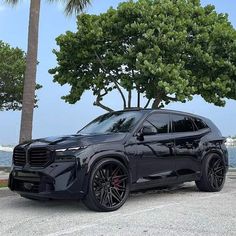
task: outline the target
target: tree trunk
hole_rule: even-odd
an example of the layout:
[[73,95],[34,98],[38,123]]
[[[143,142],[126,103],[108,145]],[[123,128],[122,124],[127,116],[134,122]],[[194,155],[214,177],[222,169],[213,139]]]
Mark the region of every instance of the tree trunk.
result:
[[156,98],[153,103],[152,105],[152,109],[159,109],[159,106],[162,100],[161,98]]
[[[128,108],[131,108],[132,92],[130,89],[128,92]],[[124,108],[125,110],[125,107]]]
[[39,19],[40,9],[40,0],[31,0],[30,5],[29,27],[28,30],[28,45],[26,63],[26,68],[24,85],[23,96],[22,113],[21,118],[20,141],[21,142],[32,139],[33,115],[35,100],[35,92],[36,78],[37,62],[38,40]]
[[140,91],[138,87],[137,92],[137,107],[140,108]]

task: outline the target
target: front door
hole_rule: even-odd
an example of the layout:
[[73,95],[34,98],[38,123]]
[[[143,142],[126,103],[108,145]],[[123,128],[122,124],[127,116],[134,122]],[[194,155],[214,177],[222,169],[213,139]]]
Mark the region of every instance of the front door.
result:
[[136,155],[136,183],[145,183],[145,186],[147,186],[148,182],[163,183],[163,180],[172,179],[177,178],[173,171],[174,170],[174,166],[173,162],[174,158],[174,140],[172,136],[169,131],[170,129],[170,115],[166,113],[153,113],[145,120],[139,130],[143,133],[143,139],[137,139],[137,137],[133,137],[132,144],[133,142],[132,148]]

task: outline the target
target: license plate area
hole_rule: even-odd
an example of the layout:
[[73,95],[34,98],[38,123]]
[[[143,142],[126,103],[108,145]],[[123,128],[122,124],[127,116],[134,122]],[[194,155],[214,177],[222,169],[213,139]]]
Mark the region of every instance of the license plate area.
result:
[[12,173],[13,185],[13,189],[17,191],[26,192],[38,193],[43,192],[49,192],[54,191],[54,185],[53,178],[49,176],[44,175],[40,173],[34,172],[15,171],[15,172]]
[[28,172],[20,172],[16,171],[13,175],[14,179],[20,180],[26,182],[40,182],[40,175],[38,173]]

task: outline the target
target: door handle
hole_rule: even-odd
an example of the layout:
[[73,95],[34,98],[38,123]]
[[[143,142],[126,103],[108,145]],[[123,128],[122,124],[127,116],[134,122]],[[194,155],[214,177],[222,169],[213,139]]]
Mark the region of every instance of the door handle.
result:
[[168,142],[170,143],[166,143],[166,146],[169,148],[173,148],[174,146],[174,142]]
[[193,144],[192,143],[186,142],[185,144],[187,148],[193,148]]

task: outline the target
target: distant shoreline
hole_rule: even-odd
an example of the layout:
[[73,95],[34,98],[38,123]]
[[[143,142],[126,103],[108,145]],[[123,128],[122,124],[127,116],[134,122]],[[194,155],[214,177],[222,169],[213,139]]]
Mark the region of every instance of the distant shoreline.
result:
[[13,149],[13,147],[5,146],[0,146],[0,151],[5,152],[13,152],[14,147]]

